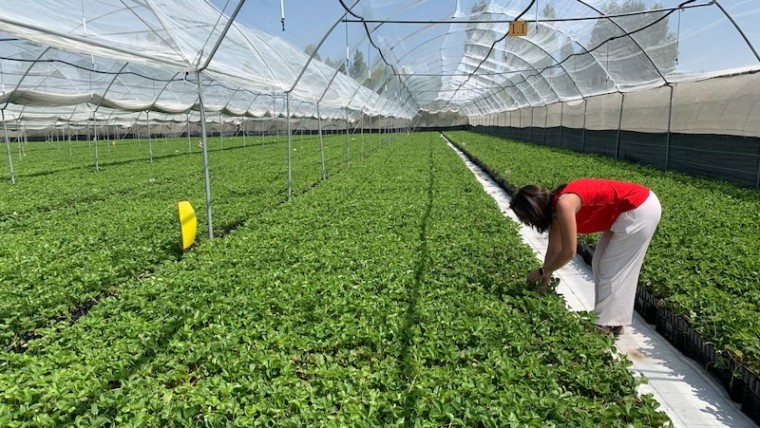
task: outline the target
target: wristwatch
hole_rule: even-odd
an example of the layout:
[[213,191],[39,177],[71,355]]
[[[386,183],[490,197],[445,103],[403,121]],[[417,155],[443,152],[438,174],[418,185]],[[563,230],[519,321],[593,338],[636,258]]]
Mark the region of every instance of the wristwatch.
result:
[[544,277],[546,273],[545,272],[544,268],[542,267],[541,266],[538,270],[539,273],[541,277]]

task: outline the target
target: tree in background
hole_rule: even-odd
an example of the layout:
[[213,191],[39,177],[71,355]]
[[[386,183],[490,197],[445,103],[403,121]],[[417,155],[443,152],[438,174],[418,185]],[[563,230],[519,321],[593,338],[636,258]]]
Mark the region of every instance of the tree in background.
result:
[[[664,75],[674,71],[678,54],[677,36],[669,29],[669,17],[655,23],[658,19],[662,18],[665,12],[640,14],[604,19],[598,19],[592,31],[588,45],[589,49],[599,46],[593,53],[601,65],[601,72],[593,73],[584,73],[583,78],[588,79],[588,83],[594,87],[602,86],[603,81],[609,77],[602,70],[607,69],[611,78],[617,83],[632,81],[638,83],[648,80],[656,80],[660,77],[655,67]],[[646,4],[640,0],[631,0],[623,2],[613,0],[606,3],[603,11],[606,15],[647,11]],[[653,4],[650,10],[662,9],[662,5]],[[616,36],[615,40],[604,42]]]
[[317,50],[316,45],[312,44],[305,45],[304,52],[308,55],[312,55],[314,52],[314,59],[321,61],[330,67],[338,70],[343,73],[345,69],[345,61],[338,60],[334,60],[328,57],[323,60]]
[[[353,54],[352,60],[348,66],[348,75],[360,82],[365,86],[378,92],[381,92],[387,79],[387,68],[382,61],[378,61],[376,65],[370,68],[364,57],[364,53],[360,50],[356,49]],[[330,67],[342,73],[345,73],[346,67],[346,60],[335,60],[329,57],[322,59],[317,51],[313,59],[320,60]],[[310,44],[304,48],[304,52],[309,55],[316,51],[316,45]]]
[[[547,28],[551,28],[540,24],[536,30],[542,37],[544,32],[551,31],[551,33],[545,36],[547,41],[542,44],[542,48],[546,49],[549,54],[559,62],[560,62],[566,59],[574,53],[573,46],[573,42],[565,35]],[[544,6],[542,14],[544,19],[555,19],[557,16],[556,11],[550,3]]]
[[316,45],[312,44],[308,44],[304,49],[304,52],[308,55],[312,56],[310,55],[314,54],[313,58],[317,60],[321,60],[321,58],[316,46]]
[[367,74],[367,65],[364,59],[364,55],[362,51],[358,49],[356,49],[353,54],[353,58],[349,66],[349,75],[355,79],[362,81],[364,80]]
[[[571,57],[574,52],[573,46],[574,42],[565,34],[555,29],[557,24],[556,22],[539,23],[536,25],[535,32],[536,34],[532,36],[532,40],[540,41],[540,47],[545,50],[547,54],[542,62],[534,64],[538,72],[542,72],[542,76],[546,79],[548,83],[553,85],[552,91],[557,91],[561,87],[568,87],[568,85],[555,85],[556,81],[551,77],[562,76],[566,71],[573,74],[570,78],[575,78],[574,68],[575,58]],[[555,8],[550,4],[546,4],[542,11],[542,19],[549,20],[554,20],[557,16]],[[564,94],[557,94],[558,97]]]

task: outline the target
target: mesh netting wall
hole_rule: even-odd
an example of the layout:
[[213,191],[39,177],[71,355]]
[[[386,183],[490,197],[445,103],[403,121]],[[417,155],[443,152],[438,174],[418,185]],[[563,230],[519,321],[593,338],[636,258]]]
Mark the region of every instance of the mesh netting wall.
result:
[[586,152],[616,157],[618,149],[618,141],[621,109],[623,98],[622,94],[615,93],[607,96],[594,97],[587,100],[586,123],[586,128],[589,132],[586,133],[584,147]]
[[637,163],[730,181],[747,186],[760,187],[760,72],[698,81],[691,81],[644,91],[601,95],[578,101],[559,102],[546,106],[521,109],[492,115],[491,121],[472,121],[475,130],[543,145],[608,156]]

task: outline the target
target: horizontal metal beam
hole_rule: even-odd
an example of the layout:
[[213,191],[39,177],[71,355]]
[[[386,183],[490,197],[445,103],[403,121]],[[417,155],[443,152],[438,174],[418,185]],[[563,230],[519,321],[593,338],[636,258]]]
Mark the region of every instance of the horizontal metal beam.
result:
[[[446,25],[457,24],[485,24],[490,23],[505,24],[515,21],[512,19],[463,20],[450,19],[438,20],[404,20],[382,19],[367,19],[345,18],[340,22],[353,23],[378,24],[414,24],[418,25],[425,24],[442,24]],[[678,7],[654,9],[645,11],[629,12],[614,14],[609,14],[602,16],[577,17],[563,18],[554,18],[538,19],[537,22],[564,22],[596,20],[652,14],[672,12],[676,10],[702,7],[715,5],[714,0],[707,3],[688,5]],[[529,22],[536,22],[536,20],[525,20]]]

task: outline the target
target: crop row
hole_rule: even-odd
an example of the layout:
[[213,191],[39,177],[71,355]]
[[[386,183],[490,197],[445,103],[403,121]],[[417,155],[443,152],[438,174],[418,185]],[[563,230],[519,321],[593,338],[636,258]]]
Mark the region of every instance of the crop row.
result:
[[[199,220],[199,240],[207,236],[204,184],[201,154],[174,154],[147,160],[136,143],[122,144],[122,161],[102,162],[97,173],[91,161],[67,168],[60,167],[43,174],[36,168],[64,163],[55,142],[49,149],[27,150],[27,156],[17,166],[18,180],[15,185],[3,183],[0,204],[0,232],[4,236],[0,248],[0,345],[18,348],[42,326],[60,322],[66,323],[103,297],[113,293],[121,282],[130,277],[149,274],[157,264],[179,257],[179,230],[174,204],[177,200],[188,199],[194,204]],[[221,234],[261,212],[287,200],[287,149],[281,138],[243,147],[237,139],[225,139],[226,149],[212,151],[209,156],[215,234]],[[317,184],[322,176],[319,143],[316,138],[295,138],[293,145],[293,190],[297,194]],[[345,137],[326,138],[326,167],[328,176],[345,168]],[[355,149],[354,160],[361,149],[357,138],[351,142]],[[164,144],[184,144],[182,140],[167,140]]]
[[0,353],[0,426],[17,426],[28,422],[41,426],[72,424],[95,426],[128,423],[135,426],[657,426],[667,421],[650,396],[636,397],[636,380],[612,351],[612,340],[595,332],[590,314],[566,312],[561,297],[535,294],[524,280],[525,272],[536,266],[537,258],[520,242],[515,224],[505,219],[458,157],[435,133],[409,136],[292,201],[262,213],[221,240],[207,241],[177,262],[160,265],[150,277],[128,281],[116,296],[106,298],[76,323],[32,342],[26,353]]
[[[760,368],[760,320],[756,313],[760,305],[760,289],[758,285],[758,264],[760,253],[760,195],[757,191],[726,183],[619,161],[613,159],[536,146],[468,132],[455,132],[447,135],[501,179],[515,187],[533,183],[553,188],[570,180],[583,177],[607,178],[638,182],[651,188],[661,200],[663,215],[645,260],[640,281],[665,305],[686,318],[692,326],[719,349],[730,350],[751,367]],[[593,236],[585,242],[593,246],[597,236]]]

